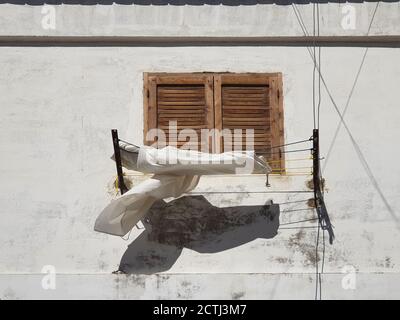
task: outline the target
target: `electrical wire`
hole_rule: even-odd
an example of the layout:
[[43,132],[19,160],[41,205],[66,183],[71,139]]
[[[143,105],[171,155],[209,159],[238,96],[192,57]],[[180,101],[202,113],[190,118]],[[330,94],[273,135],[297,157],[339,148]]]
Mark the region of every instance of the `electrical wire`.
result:
[[322,298],[322,276],[324,272],[325,258],[325,251],[326,247],[325,242],[325,231],[323,227],[322,230],[322,235],[323,249],[322,258],[321,271],[319,275],[320,289],[320,301]]
[[[312,77],[313,75],[312,82],[312,97],[313,117],[313,121],[314,129],[316,129],[316,112],[315,93],[315,87],[316,67],[316,62],[314,58],[314,62]],[[316,48],[315,39],[316,33],[315,16],[316,6],[314,2],[313,5],[313,15],[312,13],[313,21],[313,54],[315,58],[316,55]]]
[[315,300],[319,299],[318,298],[318,289],[320,288],[319,277],[319,256],[318,252],[319,244],[320,231],[321,227],[320,221],[318,218],[318,224],[316,240],[315,257],[315,263],[316,281]]
[[[353,84],[349,94],[344,108],[341,114],[343,119],[346,114],[347,111],[350,104],[350,101],[352,97],[356,87],[360,75],[366,59],[367,54],[369,50],[368,46],[364,51],[360,64],[353,82]],[[339,122],[336,128],[335,133],[333,137],[327,152],[326,157],[327,161],[326,161],[322,170],[323,171],[325,171],[326,167],[336,140],[342,125],[342,121],[339,121]],[[377,11],[379,6],[379,1],[378,1],[374,9],[371,20],[369,24],[368,30],[366,34],[368,36],[370,32]]]
[[[321,97],[321,51],[322,49],[320,45],[318,47],[318,64],[319,68],[318,77],[318,97],[317,116],[317,129],[319,129],[320,125],[320,117]],[[320,18],[319,3],[317,3],[317,35],[319,38],[320,34]]]
[[[319,291],[319,301],[322,297],[322,289],[321,272],[319,272],[319,241],[321,229],[321,223],[322,223],[321,219],[318,219],[318,226],[316,246],[316,299],[318,298],[317,295]],[[317,129],[320,130],[320,117],[321,95],[321,46],[319,46],[318,53],[318,65],[319,69],[318,76],[318,97],[317,118]],[[314,17],[314,26],[316,27],[318,36],[320,35],[319,24],[320,17],[319,14],[319,7],[317,3],[317,10],[316,15],[317,13],[316,22]],[[322,179],[320,161],[318,158],[319,177],[317,178]],[[316,52],[315,51],[315,45],[314,47],[314,71],[315,73],[317,63],[315,57]],[[324,228],[322,228],[322,232],[324,235]],[[323,251],[326,251],[324,246]],[[322,184],[322,191],[324,188]],[[325,246],[325,242],[322,244]]]
[[[320,47],[319,45],[318,58],[318,66],[316,61],[315,40],[315,32],[317,27],[318,37],[319,35],[319,6],[317,9],[313,3],[313,34],[314,38],[313,45],[313,51],[308,46],[307,49],[313,61],[313,86],[312,90],[313,96],[313,111],[314,129],[320,128],[319,121],[320,116],[321,96],[321,83],[322,81],[326,89],[327,86],[322,76],[320,67],[321,57],[320,52]],[[316,245],[316,260],[315,264],[316,268],[316,284],[315,299],[318,300],[318,290],[319,292],[319,298],[321,299],[322,294],[321,293],[322,291],[321,278],[318,267],[318,259],[319,237],[321,226],[321,222],[318,218],[317,232]],[[301,14],[298,10],[296,4],[292,4],[292,6],[300,26],[305,36],[309,36],[307,29],[302,18]],[[317,69],[319,75],[318,86],[318,113],[316,117],[315,105],[315,73]],[[317,18],[318,22],[316,22],[316,14]],[[317,125],[315,117],[316,118],[317,116]]]

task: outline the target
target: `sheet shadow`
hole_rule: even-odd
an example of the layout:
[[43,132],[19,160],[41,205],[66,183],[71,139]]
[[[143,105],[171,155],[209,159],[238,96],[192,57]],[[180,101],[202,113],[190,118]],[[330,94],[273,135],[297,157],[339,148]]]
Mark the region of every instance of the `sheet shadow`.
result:
[[169,202],[159,201],[154,204],[143,222],[145,229],[128,247],[121,259],[119,271],[124,273],[151,274],[168,270],[172,267],[179,257],[184,247],[202,253],[215,253],[234,248],[259,238],[270,239],[276,236],[279,226],[279,205],[269,203],[259,206],[239,206],[220,208],[214,206],[203,196],[185,196]]

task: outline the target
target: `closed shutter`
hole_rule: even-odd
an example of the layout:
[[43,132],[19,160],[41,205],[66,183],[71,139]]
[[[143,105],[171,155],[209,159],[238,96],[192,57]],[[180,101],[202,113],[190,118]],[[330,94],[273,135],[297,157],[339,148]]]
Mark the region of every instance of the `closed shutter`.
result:
[[[146,135],[149,130],[155,128],[163,129],[166,134],[167,144],[180,147],[188,141],[194,141],[189,135],[184,142],[177,138],[183,129],[191,129],[195,131],[197,135],[197,143],[190,145],[193,149],[202,150],[201,139],[201,129],[210,129],[214,128],[213,76],[205,74],[145,74],[144,82],[145,86],[144,132],[145,144],[151,144],[155,141],[146,141]],[[176,121],[176,131],[169,126]]]
[[[242,129],[244,134],[246,129],[254,129],[254,148],[257,154],[265,156],[276,173],[283,173],[284,163],[284,153],[280,153],[280,148],[275,148],[271,149],[271,146],[283,145],[283,115],[281,87],[281,74],[220,74],[214,76],[215,104],[215,127],[220,130],[227,129],[231,130],[238,129]],[[236,150],[241,147],[242,150],[246,150],[246,136],[243,134],[241,141],[233,138],[230,142],[226,139],[222,141],[221,145]]]

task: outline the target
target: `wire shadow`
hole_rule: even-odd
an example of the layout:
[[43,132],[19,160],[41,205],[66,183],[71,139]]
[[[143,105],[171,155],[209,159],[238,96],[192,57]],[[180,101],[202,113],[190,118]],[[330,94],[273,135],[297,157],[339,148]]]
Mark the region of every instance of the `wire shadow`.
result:
[[270,239],[276,236],[279,226],[279,204],[269,204],[258,206],[240,206],[221,208],[216,207],[209,203],[204,196],[185,196],[167,203],[163,201],[156,202],[150,210],[144,222],[146,228],[128,247],[121,259],[119,271],[130,274],[151,274],[168,270],[175,264],[184,247],[202,253],[215,253],[234,248],[258,238]]

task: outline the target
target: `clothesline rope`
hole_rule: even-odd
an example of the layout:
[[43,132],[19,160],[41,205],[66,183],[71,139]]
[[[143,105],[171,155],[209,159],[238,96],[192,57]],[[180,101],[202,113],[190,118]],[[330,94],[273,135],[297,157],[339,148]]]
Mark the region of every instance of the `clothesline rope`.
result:
[[304,149],[287,150],[281,151],[283,150],[281,150],[277,152],[267,152],[267,154],[275,154],[288,153],[299,152],[312,151],[312,148],[306,148]]
[[291,145],[303,143],[312,141],[312,137],[308,138],[310,139],[306,139],[297,141],[284,144],[276,146],[272,146],[270,147],[271,149],[274,148],[278,148]]
[[315,221],[319,219],[317,218],[312,218],[310,219],[306,219],[292,222],[284,223],[280,224],[280,226],[284,225],[288,225],[300,223],[304,222]]
[[[313,157],[311,156],[307,158],[290,159],[285,159],[285,162],[302,161],[309,160],[313,160]],[[279,160],[267,160],[268,163],[280,163],[283,161]]]

